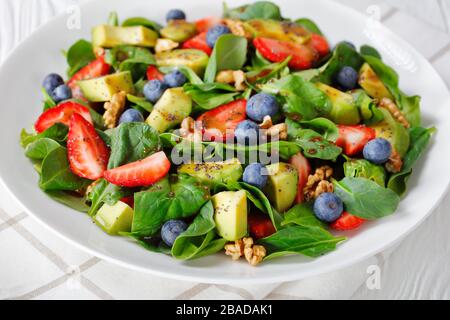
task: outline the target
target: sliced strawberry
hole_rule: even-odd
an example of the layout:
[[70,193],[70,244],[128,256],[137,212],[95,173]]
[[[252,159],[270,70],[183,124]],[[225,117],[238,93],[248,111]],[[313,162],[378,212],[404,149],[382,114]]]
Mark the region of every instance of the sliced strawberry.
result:
[[223,21],[221,18],[210,16],[212,17],[207,17],[203,19],[196,21],[196,25],[198,33],[207,32],[210,28],[223,23]]
[[152,65],[150,65],[147,69],[146,76],[147,74],[147,78],[150,82],[150,80],[158,80],[162,81],[164,77],[164,74],[163,74],[158,70],[156,66]]
[[261,239],[270,236],[276,232],[275,228],[271,220],[268,216],[261,214],[252,214],[248,216],[249,234],[255,239]]
[[76,99],[82,97],[81,91],[77,83],[78,81],[91,79],[96,78],[107,75],[110,70],[110,65],[105,62],[104,56],[98,56],[98,58],[80,70],[69,80],[67,84],[72,90],[73,95]]
[[317,34],[313,34],[311,38],[311,40],[310,45],[319,53],[320,57],[325,57],[330,51],[330,49],[329,44],[325,37],[322,36]]
[[319,59],[319,54],[315,49],[302,44],[266,38],[255,38],[253,43],[257,50],[267,59],[272,62],[282,62],[290,56],[293,57],[289,63],[289,66],[294,69],[303,70],[311,68]]
[[338,231],[348,231],[356,229],[360,227],[366,220],[363,219],[350,214],[348,212],[344,212],[343,214],[338,220],[331,224],[331,228]]
[[363,125],[354,126],[350,126],[338,125],[339,131],[339,136],[336,142],[336,144],[344,149],[344,153],[348,156],[355,156],[359,154],[363,151],[365,145],[370,141],[376,138],[376,132],[373,128],[367,127]]
[[134,208],[134,196],[128,196],[130,197],[125,197],[120,200],[121,202],[125,203],[132,208]]
[[298,183],[298,188],[296,200],[296,203],[301,203],[304,201],[304,197],[303,190],[307,184],[308,178],[311,173],[311,168],[310,164],[308,160],[302,153],[299,153],[295,155],[290,159],[290,164],[294,166],[297,169],[299,178]]
[[68,101],[61,104],[55,107],[51,108],[46,111],[40,116],[35,124],[35,129],[39,134],[52,126],[57,123],[62,123],[68,125],[73,114],[79,114],[90,123],[93,123],[92,118],[90,112],[88,108],[82,105],[72,101]]
[[112,184],[124,187],[144,187],[149,186],[157,182],[166,176],[170,169],[171,164],[164,152],[159,152],[142,160],[124,165],[120,167],[106,171],[104,174],[104,178]]
[[205,31],[190,39],[183,43],[182,48],[185,49],[195,49],[200,50],[204,52],[209,55],[211,55],[212,51],[212,50],[208,45],[206,41],[206,38],[207,32]]
[[71,171],[80,177],[92,180],[96,180],[102,177],[106,169],[109,158],[109,150],[105,143],[96,131],[93,125],[87,121],[80,115],[75,112],[70,119],[68,139],[67,141],[68,155]]
[[197,122],[202,131],[204,141],[225,141],[234,138],[234,131],[239,123],[246,119],[246,108],[247,102],[244,98],[240,100],[237,100],[225,105],[218,107],[203,114],[197,119]]

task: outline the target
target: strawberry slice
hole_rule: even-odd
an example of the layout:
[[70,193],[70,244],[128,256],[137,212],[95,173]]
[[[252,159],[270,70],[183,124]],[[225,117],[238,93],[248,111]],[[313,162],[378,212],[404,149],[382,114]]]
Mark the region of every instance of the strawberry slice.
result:
[[201,115],[197,120],[197,125],[201,128],[203,135],[203,141],[225,141],[234,138],[234,131],[239,123],[246,119],[246,108],[247,102],[244,98],[240,100],[237,100],[209,111]]
[[72,101],[68,101],[58,105],[58,106],[51,108],[46,111],[40,116],[35,124],[35,129],[39,134],[52,126],[57,123],[62,123],[68,125],[73,114],[79,114],[86,120],[91,123],[93,123],[92,118],[90,112],[88,108],[82,105]]
[[205,31],[190,39],[183,43],[182,48],[185,49],[195,49],[200,50],[204,52],[209,55],[211,55],[212,51],[212,50],[208,45],[206,41],[206,38],[207,32]]
[[109,150],[105,143],[97,133],[93,125],[87,121],[80,115],[75,112],[70,119],[68,138],[67,143],[68,155],[71,171],[80,177],[92,180],[96,180],[102,177],[106,169],[109,158]]
[[147,78],[150,82],[150,80],[158,80],[162,81],[164,77],[164,74],[163,74],[158,70],[156,66],[152,65],[150,65],[147,69],[146,76],[147,74]]
[[106,63],[103,55],[99,55],[97,59],[93,61],[86,66],[81,69],[69,80],[67,84],[72,90],[73,96],[76,98],[81,98],[82,96],[81,90],[77,84],[78,81],[91,79],[96,78],[107,75],[110,70],[110,65]]
[[376,132],[373,128],[367,127],[364,125],[350,126],[338,125],[339,131],[339,136],[336,143],[339,147],[343,148],[346,155],[351,157],[360,154],[363,150],[366,144],[370,141],[376,138]]
[[304,201],[304,197],[303,190],[307,184],[308,178],[311,173],[311,168],[310,164],[308,160],[302,153],[299,153],[295,155],[290,159],[290,164],[294,166],[297,169],[299,178],[298,183],[298,188],[296,200],[296,203],[301,203]]
[[142,160],[127,164],[117,168],[109,170],[104,173],[104,178],[112,184],[124,187],[144,187],[149,186],[157,182],[166,176],[170,170],[171,164],[164,152],[161,151],[150,156]]
[[211,28],[217,25],[222,24],[223,24],[223,20],[221,18],[210,16],[212,17],[207,17],[203,19],[201,19],[195,22],[197,30],[199,33],[206,32]]
[[366,220],[363,219],[350,214],[348,212],[344,212],[343,214],[338,220],[331,224],[331,228],[338,231],[348,231],[356,229],[360,227]]
[[313,34],[311,38],[311,40],[310,45],[319,53],[320,57],[325,57],[330,51],[330,49],[329,44],[325,37],[322,36],[317,34]]
[[132,208],[134,209],[134,196],[128,196],[130,197],[125,197],[120,200],[122,202],[126,204]]
[[282,62],[290,56],[293,57],[289,63],[289,66],[294,69],[303,70],[311,68],[319,59],[319,54],[314,48],[304,45],[291,42],[276,40],[277,39],[261,38],[255,38],[253,43],[256,48],[263,56],[265,58],[272,62]]
[[260,239],[268,237],[275,233],[276,231],[270,218],[265,215],[261,214],[252,214],[248,216],[249,232],[251,236],[255,239]]

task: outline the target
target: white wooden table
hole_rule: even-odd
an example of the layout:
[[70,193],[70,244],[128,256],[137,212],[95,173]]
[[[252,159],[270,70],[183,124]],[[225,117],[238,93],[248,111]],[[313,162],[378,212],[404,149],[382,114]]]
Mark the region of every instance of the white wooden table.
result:
[[[450,225],[450,196],[448,196],[432,216],[397,247],[350,268],[298,282],[255,287],[239,287],[208,285],[168,280],[122,268],[91,256],[62,241],[30,218],[0,187],[0,299],[197,299],[219,298],[224,299],[316,299],[330,298],[350,299],[450,299],[450,245],[448,229]],[[371,5],[377,5],[381,9],[383,23],[407,40],[430,60],[445,80],[450,86],[450,0],[335,0],[363,12]],[[64,11],[66,7],[84,1],[70,0],[1,0],[0,5],[0,61],[22,40],[38,26],[56,14]],[[374,264],[381,268],[381,290],[369,290],[366,283],[368,277],[367,267]]]

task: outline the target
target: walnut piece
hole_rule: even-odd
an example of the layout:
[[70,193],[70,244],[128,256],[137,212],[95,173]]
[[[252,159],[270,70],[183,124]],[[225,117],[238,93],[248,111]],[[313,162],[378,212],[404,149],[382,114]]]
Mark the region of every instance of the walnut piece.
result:
[[392,173],[396,173],[400,172],[403,166],[403,162],[399,153],[395,150],[393,150],[391,155],[388,161],[385,166],[388,172]]
[[398,107],[395,102],[388,98],[383,98],[379,103],[379,107],[387,109],[397,121],[401,124],[406,128],[410,128],[410,124],[404,115]]
[[306,201],[310,201],[315,199],[323,193],[332,192],[334,191],[334,186],[329,180],[333,174],[333,169],[328,166],[324,166],[317,168],[313,175],[309,175],[307,183],[303,190],[305,197]]
[[158,38],[155,47],[155,52],[158,53],[166,51],[170,51],[178,47],[179,45],[179,43],[171,40],[169,39],[164,39]]
[[245,73],[241,70],[234,71],[232,70],[222,70],[224,71],[220,71],[216,77],[216,82],[221,83],[230,84],[234,85],[237,91],[243,91],[247,89],[247,87],[245,83],[246,78]]
[[265,131],[268,137],[270,137],[271,141],[287,140],[288,136],[288,128],[286,123],[283,123],[274,125],[272,120],[270,116],[265,116],[262,123],[258,126]]
[[259,125],[260,129],[268,129],[272,127],[273,125],[273,124],[272,120],[270,116],[265,116],[262,123]]
[[224,22],[230,30],[232,34],[239,36],[242,36],[248,39],[250,39],[254,36],[251,32],[246,29],[244,24],[242,21],[229,19],[225,19]]
[[106,127],[110,129],[115,128],[119,119],[125,108],[126,102],[126,93],[123,91],[120,92],[113,95],[111,101],[105,102],[104,106],[105,112],[103,116],[105,123]]
[[202,135],[201,130],[193,118],[189,117],[187,117],[182,121],[181,126],[179,132],[180,132],[180,136],[187,140],[189,140],[193,142],[198,142],[198,143],[202,142]]
[[226,251],[225,254],[231,256],[233,260],[239,260],[243,255],[247,261],[250,265],[255,266],[259,264],[267,254],[266,250],[263,246],[254,244],[254,240],[250,237],[245,237],[245,238],[238,240],[233,243],[230,243],[224,246]]

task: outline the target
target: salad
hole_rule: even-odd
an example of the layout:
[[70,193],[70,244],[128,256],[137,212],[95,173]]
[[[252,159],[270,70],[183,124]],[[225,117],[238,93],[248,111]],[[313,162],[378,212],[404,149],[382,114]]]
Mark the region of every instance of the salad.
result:
[[376,48],[365,45],[359,48],[350,42],[343,41],[332,46],[317,25],[308,18],[292,20],[283,17],[277,5],[266,0],[236,8],[224,7],[223,17],[208,17],[194,22],[180,9],[169,10],[164,26],[143,17],[135,17],[119,22],[117,13],[111,13],[106,23],[93,27],[91,40],[80,39],[64,52],[68,66],[66,79],[55,73],[47,75],[43,82],[44,107],[31,132],[21,131],[21,144],[40,176],[39,186],[49,197],[87,215],[109,235],[125,237],[151,251],[170,255],[178,260],[192,260],[221,252],[236,260],[242,259],[252,265],[286,255],[301,254],[310,257],[318,257],[332,251],[345,240],[346,231],[354,230],[394,213],[407,189],[407,182],[420,155],[425,151],[435,129],[421,127],[420,96],[408,96],[400,89],[398,74],[385,63]]

